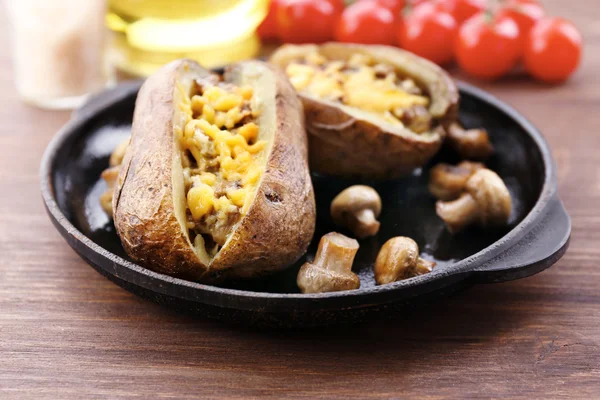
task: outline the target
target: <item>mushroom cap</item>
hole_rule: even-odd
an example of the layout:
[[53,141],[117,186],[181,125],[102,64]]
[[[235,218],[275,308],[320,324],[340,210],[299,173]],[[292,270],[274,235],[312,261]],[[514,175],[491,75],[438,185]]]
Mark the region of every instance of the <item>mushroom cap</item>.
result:
[[371,187],[363,185],[355,185],[347,188],[338,194],[334,199],[331,204],[330,212],[334,222],[338,223],[343,219],[343,215],[347,213],[354,213],[366,209],[371,209],[377,218],[381,212],[381,199],[378,193]]
[[453,123],[448,130],[448,141],[451,147],[463,157],[465,158],[485,160],[493,153],[494,149],[490,141],[487,131],[483,129],[472,129],[466,130],[457,123]]
[[507,187],[501,178],[494,172],[488,169],[481,169],[473,174],[466,184],[466,191],[471,195],[478,205],[478,221],[480,225],[484,227],[492,225],[502,225],[507,223],[511,213],[512,205],[511,197]]
[[415,266],[419,257],[419,249],[417,244],[413,239],[406,237],[394,237],[386,242],[382,247],[376,259],[374,270],[376,282],[380,285],[394,282],[405,276],[407,270]]
[[468,180],[474,173],[485,166],[481,163],[468,161],[464,161],[456,166],[444,163],[437,164],[429,173],[429,192],[437,199],[446,201],[453,200],[459,197],[464,190]]
[[474,172],[479,169],[484,168],[483,164],[468,161],[464,161],[456,166],[444,163],[437,164],[430,170],[429,189],[432,195],[438,199],[447,201],[458,198],[465,188],[467,182]]
[[484,164],[480,162],[476,162],[465,160],[464,160],[457,165],[457,167],[463,170],[467,170],[471,172],[472,175],[474,173],[481,169],[485,168]]

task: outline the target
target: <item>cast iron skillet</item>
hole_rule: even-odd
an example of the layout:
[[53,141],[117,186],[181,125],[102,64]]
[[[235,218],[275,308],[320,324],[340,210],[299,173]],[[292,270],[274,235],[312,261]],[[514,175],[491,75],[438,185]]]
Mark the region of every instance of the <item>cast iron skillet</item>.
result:
[[[230,321],[281,327],[320,325],[363,320],[374,315],[393,315],[407,305],[420,303],[476,283],[499,282],[522,278],[542,271],[557,261],[567,249],[571,228],[570,219],[558,197],[555,167],[548,146],[537,129],[515,110],[483,91],[463,83],[459,85],[461,92],[460,118],[467,127],[485,127],[490,133],[496,152],[487,165],[503,177],[514,199],[513,212],[509,227],[503,230],[485,231],[473,229],[456,236],[448,234],[434,210],[434,200],[427,192],[428,166],[405,179],[385,182],[360,182],[373,185],[383,198],[382,228],[376,237],[361,241],[354,268],[361,278],[361,288],[353,291],[305,295],[299,293],[294,280],[300,264],[313,257],[319,238],[325,233],[336,230],[329,217],[329,204],[334,196],[353,182],[313,175],[317,202],[318,221],[314,240],[306,256],[287,270],[260,281],[230,283],[227,287],[217,287],[190,282],[153,272],[131,262],[125,254],[112,224],[100,208],[98,199],[105,186],[99,178],[114,147],[129,134],[136,96],[140,82],[121,85],[97,96],[75,114],[50,143],[41,162],[41,190],[49,216],[69,245],[87,262],[99,272],[127,290],[166,306],[187,312]],[[380,247],[388,238],[399,235],[408,236],[416,240],[425,258],[437,260],[438,265],[432,273],[383,286],[375,286],[372,265]],[[442,152],[430,165],[440,161],[457,162],[452,154]]]

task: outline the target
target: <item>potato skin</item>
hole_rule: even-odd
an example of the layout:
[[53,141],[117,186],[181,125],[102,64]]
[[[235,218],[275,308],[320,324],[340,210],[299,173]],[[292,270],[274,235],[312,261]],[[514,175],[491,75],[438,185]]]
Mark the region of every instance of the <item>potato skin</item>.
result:
[[178,60],[167,65],[146,81],[139,92],[135,109],[131,144],[126,154],[120,171],[113,203],[115,226],[127,253],[139,264],[155,271],[186,279],[209,283],[236,277],[250,278],[284,268],[297,260],[306,250],[314,232],[315,218],[314,195],[307,164],[307,146],[300,104],[291,85],[283,73],[261,62],[248,62],[237,65],[243,75],[246,68],[268,75],[273,86],[271,95],[276,109],[276,127],[263,178],[258,188],[255,200],[222,249],[208,266],[199,259],[188,237],[187,230],[178,220],[175,213],[174,183],[179,179],[173,157],[178,148],[174,139],[173,127],[177,102],[175,84],[187,74],[208,75],[207,71],[191,60]]
[[261,65],[272,73],[275,79],[276,128],[273,146],[266,166],[266,170],[255,199],[247,214],[228,242],[212,262],[211,269],[222,272],[229,276],[248,278],[269,273],[283,268],[295,262],[305,253],[314,233],[316,217],[314,194],[307,161],[307,142],[302,105],[286,76],[280,69],[265,63],[254,61],[239,63],[245,65]]
[[452,79],[438,66],[411,53],[393,47],[332,43],[328,43],[321,45],[284,45],[273,54],[270,61],[283,67],[294,59],[316,50],[328,57],[348,58],[355,53],[367,54],[378,60],[388,62],[426,88],[433,99],[429,111],[440,127],[424,135],[416,134],[405,128],[399,129],[384,123],[375,123],[348,112],[348,108],[301,93],[298,94],[304,105],[307,129],[309,136],[309,152],[311,169],[322,173],[347,177],[357,177],[377,179],[391,179],[404,176],[428,162],[439,150],[445,135],[444,128],[456,120],[459,100],[458,91]]
[[410,174],[414,169],[427,163],[440,149],[444,133],[443,129],[438,129],[436,135],[427,139],[410,136],[400,136],[367,121],[355,118],[345,112],[340,108],[323,104],[313,99],[300,95],[303,101],[308,126],[310,165],[312,170],[328,174],[349,177],[359,177],[383,180],[397,178]]

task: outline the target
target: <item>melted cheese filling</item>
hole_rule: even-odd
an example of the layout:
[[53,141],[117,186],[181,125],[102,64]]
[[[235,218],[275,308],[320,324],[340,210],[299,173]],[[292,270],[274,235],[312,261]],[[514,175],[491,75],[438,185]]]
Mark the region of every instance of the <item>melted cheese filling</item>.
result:
[[[316,51],[301,59],[287,65],[286,72],[296,90],[308,93],[319,98],[337,102],[369,112],[392,124],[405,125],[419,133],[429,129],[430,125],[427,109],[429,105],[429,99],[421,90],[411,78],[402,79],[391,65],[377,62],[367,55],[356,53],[348,60],[328,60]],[[413,124],[415,117],[419,120],[419,124]],[[426,118],[429,123],[423,123]]]
[[250,86],[239,87],[229,83],[221,82],[214,76],[195,83],[191,94],[183,93],[183,101],[180,107],[185,117],[183,128],[177,127],[175,129],[182,153],[182,163],[187,206],[187,224],[191,240],[199,252],[205,251],[212,258],[225,243],[234,226],[239,222],[248,211],[264,169],[264,155],[267,142],[259,139],[260,128],[255,121],[258,115],[257,105],[253,103],[253,90]]

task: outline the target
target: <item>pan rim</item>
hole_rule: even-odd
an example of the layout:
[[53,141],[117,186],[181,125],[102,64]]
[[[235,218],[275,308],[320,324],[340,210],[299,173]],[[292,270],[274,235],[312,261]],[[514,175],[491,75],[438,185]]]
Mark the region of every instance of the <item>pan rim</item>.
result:
[[[486,103],[502,112],[515,121],[536,144],[544,165],[544,182],[539,196],[534,206],[521,222],[494,243],[474,254],[456,263],[439,270],[434,269],[431,273],[410,279],[389,284],[347,291],[312,294],[257,292],[213,286],[185,280],[149,270],[112,253],[98,245],[76,228],[67,218],[59,207],[54,194],[53,165],[59,150],[89,119],[111,105],[128,97],[137,92],[141,83],[126,84],[110,91],[104,101],[74,114],[73,118],[64,125],[51,140],[43,155],[40,168],[40,179],[42,195],[48,214],[71,247],[81,255],[80,251],[68,240],[67,235],[80,243],[92,253],[111,262],[113,271],[85,257],[86,261],[102,269],[107,273],[127,282],[153,292],[221,307],[253,309],[260,300],[274,301],[314,302],[347,298],[360,299],[368,296],[398,292],[410,287],[421,287],[426,291],[428,285],[443,278],[466,279],[466,275],[475,273],[478,267],[512,246],[527,234],[544,215],[549,207],[557,196],[556,169],[549,147],[541,132],[525,117],[514,108],[491,94],[470,84],[456,80],[459,91]],[[131,277],[139,274],[144,279],[133,281]],[[115,272],[117,266],[124,269],[119,273]],[[252,301],[253,306],[249,304],[244,305],[243,301]],[[352,308],[361,308],[359,302]],[[163,285],[157,285],[155,281],[159,281]],[[178,293],[177,288],[185,290]],[[196,295],[190,296],[193,291]],[[207,296],[214,295],[213,299]]]

